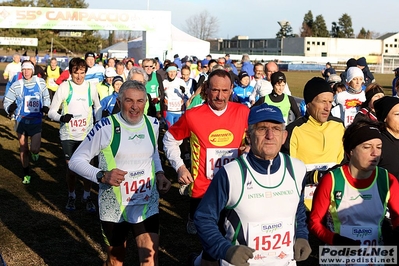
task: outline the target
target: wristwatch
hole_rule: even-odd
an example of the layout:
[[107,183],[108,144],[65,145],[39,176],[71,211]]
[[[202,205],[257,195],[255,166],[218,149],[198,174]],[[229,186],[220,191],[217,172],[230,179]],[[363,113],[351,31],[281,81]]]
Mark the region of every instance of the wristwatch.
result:
[[105,178],[105,175],[106,171],[101,171],[103,170],[99,171],[96,175],[96,178],[99,183],[103,183],[102,180],[104,176]]

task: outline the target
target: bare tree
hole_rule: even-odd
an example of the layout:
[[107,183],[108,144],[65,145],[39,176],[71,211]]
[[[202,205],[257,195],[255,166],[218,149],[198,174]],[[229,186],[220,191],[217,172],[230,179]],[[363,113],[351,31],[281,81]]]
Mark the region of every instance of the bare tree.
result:
[[219,21],[217,17],[213,16],[206,10],[205,10],[200,13],[196,15],[190,17],[186,20],[186,24],[185,31],[189,34],[203,40],[206,40],[214,36],[218,31],[219,25]]

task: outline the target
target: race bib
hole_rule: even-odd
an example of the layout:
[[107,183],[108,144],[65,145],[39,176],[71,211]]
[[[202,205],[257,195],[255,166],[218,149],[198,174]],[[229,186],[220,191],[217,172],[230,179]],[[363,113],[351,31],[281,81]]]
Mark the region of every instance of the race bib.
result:
[[280,221],[263,223],[248,223],[248,246],[255,249],[254,257],[247,262],[251,265],[288,265],[292,262],[293,256],[294,234],[294,225],[287,218]]
[[[306,185],[304,189],[304,203],[307,210],[308,211],[312,210],[312,205],[313,195],[317,185]],[[332,167],[336,165],[337,164],[333,162],[330,162],[326,163],[306,164],[306,167],[307,171],[311,171],[316,170],[321,171],[325,171]]]
[[377,246],[378,244],[379,235],[378,230],[378,226],[371,225],[369,226],[357,226],[341,225],[340,228],[340,234],[343,236],[350,238],[354,240],[360,240],[361,242],[361,246],[366,246],[364,247],[373,246]]
[[54,87],[59,86],[55,83],[55,79],[54,78],[50,78],[49,81],[49,86]]
[[181,111],[182,101],[183,100],[179,98],[175,98],[173,99],[168,99],[168,111]]
[[306,185],[304,189],[304,204],[308,212],[309,211],[312,209],[312,202],[314,193],[317,187],[317,185]]
[[69,123],[70,128],[72,132],[84,132],[86,131],[87,123],[87,119],[85,118],[72,118]]
[[215,174],[226,164],[238,157],[238,149],[234,148],[208,148],[206,151],[206,175],[208,179],[212,180]]
[[139,170],[137,171],[133,171],[129,172],[125,175],[125,179],[120,185],[122,200],[122,204],[126,206],[129,205],[141,205],[146,204],[149,202],[151,195],[151,177],[145,173],[147,172],[143,170]]
[[25,113],[36,113],[40,112],[40,99],[36,96],[25,96],[24,99],[25,99],[24,110]]
[[346,116],[344,117],[345,125],[346,127],[352,123],[357,113],[358,112],[356,108],[349,108],[351,109],[346,109],[344,115]]

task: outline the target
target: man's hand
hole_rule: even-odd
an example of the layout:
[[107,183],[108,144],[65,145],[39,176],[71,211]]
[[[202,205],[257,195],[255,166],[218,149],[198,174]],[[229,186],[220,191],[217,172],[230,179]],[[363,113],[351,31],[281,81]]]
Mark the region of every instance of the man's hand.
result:
[[177,171],[178,179],[179,184],[183,185],[187,185],[193,182],[194,181],[191,175],[191,174],[185,166],[186,165],[182,165]]
[[62,115],[60,118],[60,122],[69,123],[69,122],[73,117],[73,115],[71,114],[64,114],[66,115]]
[[104,178],[104,183],[107,184],[118,187],[125,179],[125,177],[124,177],[128,172],[116,168],[114,169],[106,172]]
[[253,253],[255,250],[246,246],[242,245],[237,245],[235,246],[231,246],[227,251],[225,256],[225,260],[231,264],[235,265],[236,266],[249,266],[249,264],[247,261],[251,258],[253,258]]
[[306,260],[311,253],[311,248],[308,242],[308,240],[301,238],[297,238],[294,245],[294,257],[296,261],[301,261]]
[[41,108],[41,112],[45,114],[47,114],[49,111],[49,107],[48,106],[44,106]]
[[157,176],[156,177],[157,187],[160,194],[164,194],[168,192],[171,186],[171,182],[165,177],[164,173],[159,173],[155,175]]
[[13,114],[14,112],[17,108],[17,104],[14,102],[9,106],[8,111],[9,114]]

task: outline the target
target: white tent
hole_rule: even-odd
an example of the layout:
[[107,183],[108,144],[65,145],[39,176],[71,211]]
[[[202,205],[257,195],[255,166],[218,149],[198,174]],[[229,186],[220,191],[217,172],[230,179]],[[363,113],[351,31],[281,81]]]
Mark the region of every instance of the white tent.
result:
[[[194,37],[186,33],[171,25],[171,42],[170,49],[167,51],[158,50],[156,54],[149,56],[154,57],[158,57],[161,59],[169,59],[173,60],[174,54],[179,54],[180,58],[182,58],[187,55],[190,56],[196,56],[199,58],[203,58],[210,53],[210,43]],[[139,59],[145,58],[146,50],[143,44],[143,38],[139,38],[129,42],[128,45],[128,56]],[[145,34],[144,37],[145,40]]]
[[190,56],[196,56],[201,59],[210,53],[210,42],[206,41],[196,38],[180,30],[172,25],[172,43],[171,48],[168,52],[167,59],[173,59],[174,54],[179,54],[180,58],[182,58],[187,55]]
[[99,52],[104,54],[106,53],[108,54],[108,58],[113,58],[122,59],[127,57],[128,53],[128,46],[127,42],[120,42],[113,45],[103,49]]

